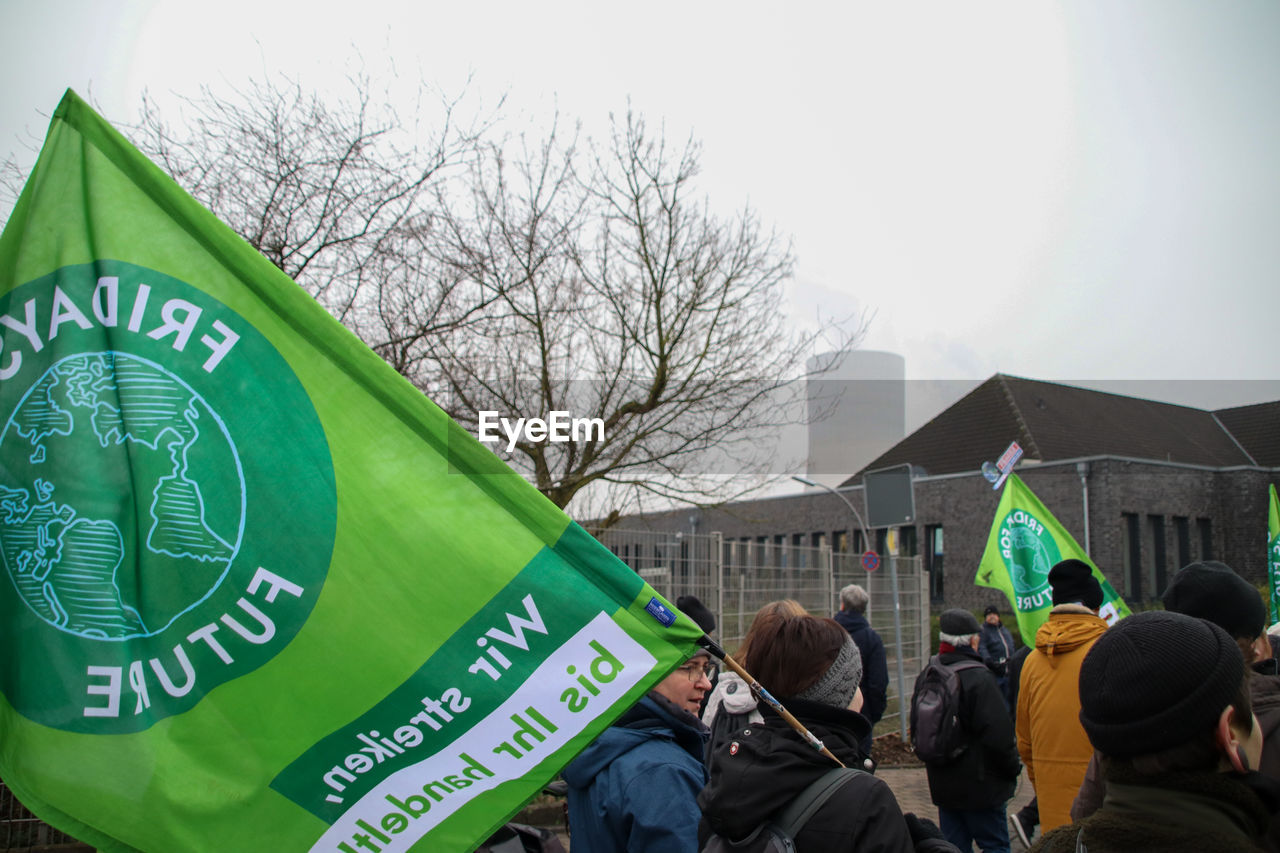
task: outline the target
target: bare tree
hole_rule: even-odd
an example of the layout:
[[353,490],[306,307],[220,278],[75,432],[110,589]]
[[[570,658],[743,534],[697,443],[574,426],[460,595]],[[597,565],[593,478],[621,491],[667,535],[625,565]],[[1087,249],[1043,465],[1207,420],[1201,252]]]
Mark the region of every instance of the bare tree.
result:
[[716,216],[695,187],[700,151],[693,141],[674,149],[639,116],[628,112],[602,146],[584,145],[555,133],[540,143],[489,147],[471,167],[467,198],[438,195],[437,247],[442,264],[482,292],[502,294],[480,323],[422,340],[432,375],[416,377],[459,422],[478,432],[478,411],[547,418],[555,410],[603,423],[603,439],[560,443],[521,439],[509,459],[561,507],[594,483],[608,483],[614,498],[605,522],[619,513],[618,493],[698,503],[722,502],[746,482],[741,475],[767,464],[774,447],[759,440],[763,431],[798,415],[781,400],[794,395],[811,339],[788,332],[781,309],[782,287],[794,268],[791,247],[747,209],[727,219]]
[[148,100],[135,134],[144,151],[464,426],[479,432],[479,411],[546,419],[556,410],[603,424],[603,438],[559,443],[521,439],[505,457],[558,505],[582,512],[587,495],[606,495],[589,512],[607,518],[656,498],[714,504],[759,481],[739,476],[768,464],[772,448],[758,440],[765,429],[802,416],[779,402],[799,376],[812,339],[789,332],[782,313],[782,288],[795,265],[790,246],[749,209],[721,218],[697,190],[700,149],[692,140],[676,147],[631,112],[614,121],[610,136],[596,145],[556,125],[544,136],[499,135],[495,113],[460,121],[460,100],[441,98],[438,122],[425,134],[372,94],[367,79],[356,78],[347,101],[326,101],[290,81],[260,83],[226,98],[207,88],[183,105],[189,114],[177,133]]
[[18,165],[17,161],[12,155],[0,162],[0,214],[6,222],[20,195],[27,176],[27,171]]
[[368,77],[353,77],[349,99],[328,101],[287,78],[253,84],[225,95],[203,86],[198,96],[182,100],[183,117],[177,129],[145,95],[140,122],[134,129],[135,143],[191,193],[373,347],[392,357],[406,344],[389,336],[381,318],[390,311],[414,315],[420,335],[463,322],[489,300],[483,294],[455,292],[456,282],[430,268],[430,255],[422,243],[431,233],[430,190],[472,159],[494,118],[475,115],[460,121],[461,99],[434,93],[421,83],[407,111],[411,115],[434,114],[438,122],[429,129],[403,120],[388,94],[376,98]]

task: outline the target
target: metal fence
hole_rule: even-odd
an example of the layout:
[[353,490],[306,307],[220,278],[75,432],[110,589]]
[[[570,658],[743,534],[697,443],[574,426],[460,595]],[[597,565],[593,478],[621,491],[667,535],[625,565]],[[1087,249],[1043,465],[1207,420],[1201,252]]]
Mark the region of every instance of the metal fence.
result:
[[[830,615],[839,609],[838,591],[850,582],[862,585],[869,592],[868,620],[885,642],[890,677],[888,708],[876,731],[904,730],[899,695],[910,695],[917,675],[930,655],[930,620],[928,579],[919,557],[889,557],[875,572],[863,569],[858,555],[834,553],[830,547],[755,540],[726,540],[719,534],[678,534],[611,529],[593,531],[599,540],[671,602],[688,593],[696,596],[716,615],[718,639],[731,654],[744,637],[756,611],[770,601],[791,597],[814,614]],[[901,619],[901,640],[895,633],[893,579],[897,579],[897,606]],[[899,690],[899,665],[901,661],[902,686]]]

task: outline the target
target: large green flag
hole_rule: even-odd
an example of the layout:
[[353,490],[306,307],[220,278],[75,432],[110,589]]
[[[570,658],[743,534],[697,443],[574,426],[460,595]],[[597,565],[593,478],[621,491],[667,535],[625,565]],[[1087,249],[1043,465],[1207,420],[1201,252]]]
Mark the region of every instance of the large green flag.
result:
[[0,777],[42,819],[104,850],[459,850],[472,848],[518,809],[578,751],[693,650],[700,630],[337,323],[304,292],[180,189],[70,91],[53,117],[43,151],[0,239],[0,559]]
[[1280,506],[1275,485],[1271,484],[1269,488],[1268,559],[1268,573],[1270,593],[1271,624],[1280,622],[1280,553]]
[[1098,614],[1110,624],[1131,613],[1129,608],[1085,552],[1018,476],[1011,474],[1005,484],[975,581],[977,585],[997,589],[1005,594],[1017,618],[1023,642],[1033,647],[1036,631],[1047,618],[1053,604],[1047,577],[1050,569],[1061,560],[1075,558],[1087,563],[1102,586],[1105,600]]

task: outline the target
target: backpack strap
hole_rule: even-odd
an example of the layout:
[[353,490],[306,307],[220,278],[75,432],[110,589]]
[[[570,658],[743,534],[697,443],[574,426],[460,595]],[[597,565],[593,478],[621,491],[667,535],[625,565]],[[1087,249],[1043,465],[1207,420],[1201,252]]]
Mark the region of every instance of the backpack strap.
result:
[[861,774],[865,775],[865,771],[850,767],[836,767],[826,773],[799,793],[772,822],[787,838],[793,839],[797,833],[820,807],[843,785],[855,776]]

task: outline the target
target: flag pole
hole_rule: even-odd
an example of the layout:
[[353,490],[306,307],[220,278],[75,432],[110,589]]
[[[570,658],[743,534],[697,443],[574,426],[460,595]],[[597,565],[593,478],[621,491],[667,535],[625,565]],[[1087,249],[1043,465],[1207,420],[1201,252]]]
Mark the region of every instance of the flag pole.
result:
[[820,739],[815,736],[755,679],[714,641],[705,634],[696,642],[719,660],[746,682],[757,699],[764,702],[781,715],[784,720],[799,734],[805,742],[841,767],[847,766],[829,750]]

